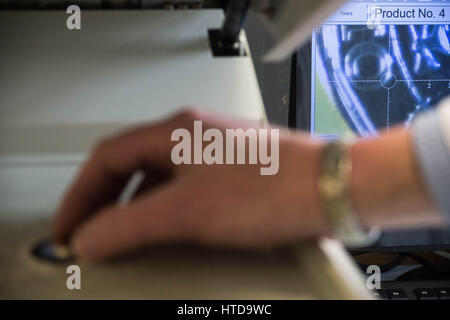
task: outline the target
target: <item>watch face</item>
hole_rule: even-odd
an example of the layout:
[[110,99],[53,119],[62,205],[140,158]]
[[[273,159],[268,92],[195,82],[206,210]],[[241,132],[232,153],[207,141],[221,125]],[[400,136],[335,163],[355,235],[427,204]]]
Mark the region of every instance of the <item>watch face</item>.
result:
[[342,25],[323,25],[315,34],[317,75],[321,84],[326,86],[333,104],[352,131],[362,136],[373,135],[381,128],[401,123],[409,125],[417,114],[437,104],[442,98],[450,93],[450,25]]

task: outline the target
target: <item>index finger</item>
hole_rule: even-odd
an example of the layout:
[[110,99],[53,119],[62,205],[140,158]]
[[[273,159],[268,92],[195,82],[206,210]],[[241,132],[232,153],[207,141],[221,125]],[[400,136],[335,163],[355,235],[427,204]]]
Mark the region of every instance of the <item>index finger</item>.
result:
[[101,142],[83,166],[77,177],[64,196],[53,222],[53,234],[55,241],[62,243],[68,243],[71,234],[75,229],[85,218],[105,205],[116,200],[130,177],[135,171],[150,166],[165,168],[171,166],[170,157],[170,143],[171,121],[166,121],[158,124],[142,126]]

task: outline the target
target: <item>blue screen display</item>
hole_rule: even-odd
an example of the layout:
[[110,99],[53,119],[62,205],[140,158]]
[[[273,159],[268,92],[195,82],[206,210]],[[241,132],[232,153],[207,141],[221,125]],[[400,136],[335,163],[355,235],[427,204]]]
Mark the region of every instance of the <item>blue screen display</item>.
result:
[[450,93],[450,3],[445,1],[402,1],[397,3],[393,1],[353,1],[348,3],[334,14],[322,25],[315,30],[312,39],[312,109],[311,126],[313,135],[327,139],[335,139],[352,135],[367,136],[374,136],[382,129],[401,124],[409,125],[418,114],[435,106],[444,97]]

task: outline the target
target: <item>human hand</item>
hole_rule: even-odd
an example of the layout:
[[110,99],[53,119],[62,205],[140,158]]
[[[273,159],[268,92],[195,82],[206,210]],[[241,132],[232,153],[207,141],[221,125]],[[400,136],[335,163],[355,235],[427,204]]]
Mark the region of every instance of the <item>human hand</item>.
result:
[[[260,128],[260,124],[219,117],[215,115],[188,110],[162,122],[140,126],[101,142],[83,166],[78,176],[66,194],[55,216],[53,233],[56,241],[70,244],[77,255],[88,260],[98,260],[123,253],[149,244],[184,241],[217,246],[240,247],[268,247],[285,244],[307,237],[317,237],[328,234],[326,224],[320,212],[316,185],[321,145],[298,133],[289,133],[281,128],[279,135],[279,171],[273,175],[260,175],[260,165],[246,164],[187,164],[175,165],[171,159],[171,152],[176,143],[170,140],[174,129],[185,128],[192,133],[194,120],[201,120],[204,128],[216,128],[222,131],[239,128]],[[117,199],[132,175],[140,170],[146,173],[144,181],[134,198],[124,206],[117,205]]]

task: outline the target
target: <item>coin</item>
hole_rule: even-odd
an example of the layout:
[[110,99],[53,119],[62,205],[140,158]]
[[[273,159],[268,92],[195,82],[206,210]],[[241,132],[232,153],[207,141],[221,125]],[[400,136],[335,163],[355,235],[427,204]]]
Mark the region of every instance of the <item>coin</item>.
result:
[[36,258],[41,260],[45,260],[49,262],[55,263],[59,263],[66,262],[73,259],[73,254],[67,246],[56,244],[49,239],[44,239],[46,240],[41,241],[36,245],[32,249],[32,255]]

